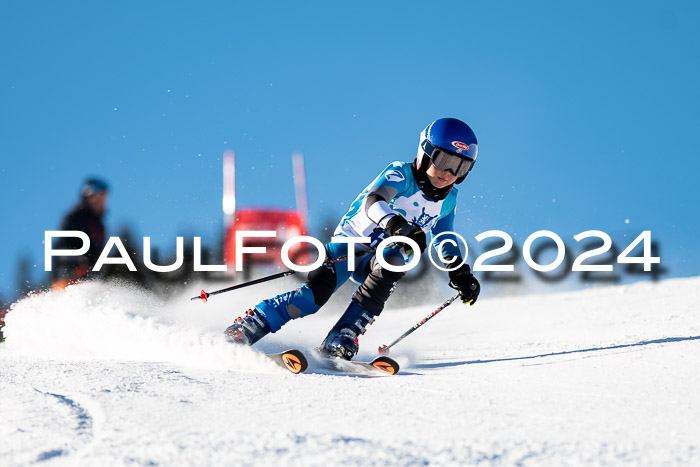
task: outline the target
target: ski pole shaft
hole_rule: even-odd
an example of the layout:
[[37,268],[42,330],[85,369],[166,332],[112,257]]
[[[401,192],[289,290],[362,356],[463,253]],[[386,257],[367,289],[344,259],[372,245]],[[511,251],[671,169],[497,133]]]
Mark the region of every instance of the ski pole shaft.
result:
[[192,297],[191,300],[195,300],[200,299],[204,302],[206,302],[209,296],[227,292],[235,290],[241,288],[269,281],[290,275],[297,273],[293,270],[288,270],[282,272],[236,285],[208,293],[202,290],[199,296]]
[[[291,269],[285,271],[260,278],[215,291],[207,293],[203,289],[199,295],[191,298],[191,300],[196,300],[200,299],[205,303],[210,296],[231,291],[253,285],[273,280],[295,274],[297,271]],[[329,259],[324,262],[324,265],[337,263],[347,259],[349,255],[344,255],[339,257]],[[355,256],[361,256],[373,251],[375,249],[370,249],[359,252],[355,252]]]
[[460,293],[444,301],[437,309],[432,312],[422,320],[409,329],[405,332],[398,338],[388,345],[383,345],[379,347],[379,353],[385,355],[389,353],[389,349],[399,342],[412,333],[436,315],[441,311],[452,303],[460,297]]

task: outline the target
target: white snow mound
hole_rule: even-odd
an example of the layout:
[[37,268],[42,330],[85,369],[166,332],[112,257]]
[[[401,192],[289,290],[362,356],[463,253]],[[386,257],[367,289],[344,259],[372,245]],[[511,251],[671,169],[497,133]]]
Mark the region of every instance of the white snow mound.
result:
[[[167,303],[128,287],[102,284],[82,284],[58,293],[37,294],[15,305],[7,317],[7,341],[0,345],[0,465],[25,465],[44,461],[75,465],[446,465],[700,465],[700,277],[551,294],[498,299],[485,293],[474,307],[453,304],[391,350],[403,366],[399,375],[382,377],[335,375],[314,360],[306,374],[293,375],[274,366],[258,352],[226,344],[221,333],[234,317],[259,300],[260,290],[220,296],[206,304],[188,301],[200,288],[194,287]],[[255,346],[267,352],[293,346],[308,351],[320,342],[343,309],[329,305],[318,314],[293,322]],[[392,341],[440,304],[385,311],[360,339],[360,358],[372,358],[378,346]]]

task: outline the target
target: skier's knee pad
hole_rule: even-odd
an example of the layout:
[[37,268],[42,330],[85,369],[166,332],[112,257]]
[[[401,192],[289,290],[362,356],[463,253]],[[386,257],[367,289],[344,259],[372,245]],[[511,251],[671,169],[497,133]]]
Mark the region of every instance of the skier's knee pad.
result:
[[[394,283],[401,279],[405,274],[405,272],[392,271],[381,266],[375,255],[372,259],[370,266],[370,274],[373,273],[381,277],[381,280],[386,283]],[[412,253],[407,255],[398,247],[385,249],[383,257],[385,262],[393,266],[404,266],[409,261],[413,254]]]
[[[380,277],[384,283],[394,283],[401,279],[405,274],[405,272],[392,271],[383,267],[374,259],[370,275],[375,274]],[[404,266],[405,264],[404,260],[400,257],[394,256],[385,256],[385,262],[393,266]]]
[[[353,299],[366,310],[375,315],[379,315],[383,309],[385,303],[393,292],[395,287],[398,282],[406,273],[402,272],[391,271],[384,268],[375,260],[367,277],[353,295]],[[384,258],[387,263],[393,266],[401,266],[406,263],[401,255],[390,255],[386,254]]]
[[337,276],[335,268],[333,264],[325,264],[320,267],[308,273],[307,280],[308,287],[312,291],[315,304],[321,307],[328,301],[335,290],[337,285]]

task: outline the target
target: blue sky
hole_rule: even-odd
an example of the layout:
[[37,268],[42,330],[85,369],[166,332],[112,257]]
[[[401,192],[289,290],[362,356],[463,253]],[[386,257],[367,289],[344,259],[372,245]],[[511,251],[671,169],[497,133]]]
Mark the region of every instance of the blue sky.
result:
[[571,244],[573,234],[597,228],[624,242],[647,228],[661,245],[661,259],[671,276],[700,275],[698,162],[700,13],[698,2],[649,2],[317,2],[14,2],[0,18],[0,219],[0,295],[13,295],[17,257],[27,254],[42,273],[44,231],[58,228],[60,218],[76,199],[80,184],[87,175],[105,176],[113,186],[107,225],[114,236],[125,223],[134,226],[137,236],[152,236],[154,246],[172,248],[175,234],[200,235],[210,244],[221,232],[221,155],[228,148],[238,153],[238,205],[293,207],[291,153],[302,150],[306,158],[312,229],[341,216],[356,194],[389,162],[414,158],[420,130],[437,117],[452,116],[467,121],[481,142],[478,163],[461,188],[456,229],[468,238],[490,229],[506,230],[520,244],[534,230],[551,229]]

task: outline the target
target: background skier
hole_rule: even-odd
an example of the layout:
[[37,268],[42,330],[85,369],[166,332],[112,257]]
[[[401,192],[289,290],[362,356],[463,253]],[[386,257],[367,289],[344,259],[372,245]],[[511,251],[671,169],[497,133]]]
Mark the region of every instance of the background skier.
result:
[[[72,230],[86,233],[90,241],[89,249],[85,255],[77,256],[62,256],[56,258],[52,273],[53,288],[62,288],[72,281],[86,275],[95,264],[106,242],[106,232],[103,219],[107,206],[109,186],[105,181],[97,178],[90,178],[85,181],[81,188],[79,201],[62,219],[60,230]],[[63,237],[58,239],[54,248],[61,249],[79,249],[82,243],[80,239],[72,237]]]

